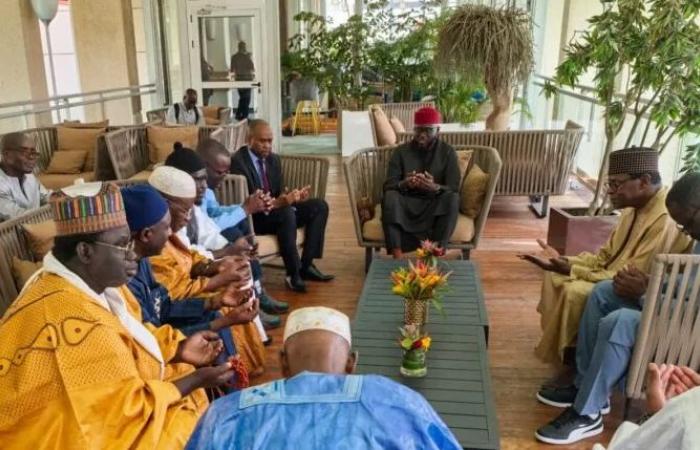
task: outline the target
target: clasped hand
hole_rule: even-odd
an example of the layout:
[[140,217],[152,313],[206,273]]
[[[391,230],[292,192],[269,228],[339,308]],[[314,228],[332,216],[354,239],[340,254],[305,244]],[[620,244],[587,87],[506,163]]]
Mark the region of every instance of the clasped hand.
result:
[[311,185],[308,185],[301,188],[294,189],[290,191],[286,187],[283,194],[276,198],[273,203],[273,208],[280,208],[293,205],[300,202],[306,201],[310,196]]
[[517,257],[523,260],[531,262],[544,270],[559,273],[565,275],[569,275],[571,271],[571,267],[570,264],[566,258],[560,255],[558,251],[544,242],[543,240],[539,239],[537,241],[542,250],[540,254],[518,254]]
[[246,198],[242,206],[248,215],[250,215],[262,212],[270,212],[273,208],[273,200],[270,194],[258,189],[253,194]]
[[411,171],[403,181],[404,185],[413,190],[418,190],[426,192],[435,192],[439,190],[440,186],[434,182],[434,178],[428,171],[421,172]]

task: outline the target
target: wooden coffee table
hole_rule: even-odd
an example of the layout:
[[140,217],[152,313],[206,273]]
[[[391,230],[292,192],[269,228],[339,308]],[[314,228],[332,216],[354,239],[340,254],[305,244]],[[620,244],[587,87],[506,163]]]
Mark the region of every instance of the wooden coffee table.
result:
[[444,298],[445,313],[444,317],[432,309],[427,327],[432,339],[432,345],[427,357],[428,372],[425,378],[405,378],[399,374],[402,352],[398,344],[399,328],[403,323],[403,300],[391,293],[390,272],[406,261],[374,260],[369,269],[353,326],[353,348],[359,352],[358,373],[384,375],[418,391],[429,401],[457,438],[462,446],[469,449],[499,449],[499,434],[489,372],[486,339],[488,323],[476,267],[470,261],[445,261],[454,272],[449,281],[450,291]]

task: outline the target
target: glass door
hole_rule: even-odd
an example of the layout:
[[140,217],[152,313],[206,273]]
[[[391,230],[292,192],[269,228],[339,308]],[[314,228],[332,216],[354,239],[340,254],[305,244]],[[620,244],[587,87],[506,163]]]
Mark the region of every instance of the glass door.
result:
[[224,6],[213,7],[210,3],[204,7],[198,8],[195,1],[187,5],[190,10],[188,25],[191,39],[190,60],[192,85],[200,94],[200,102],[205,105],[222,106],[230,107],[236,120],[265,117],[262,76],[265,62],[261,36],[260,13],[258,9],[246,9]]

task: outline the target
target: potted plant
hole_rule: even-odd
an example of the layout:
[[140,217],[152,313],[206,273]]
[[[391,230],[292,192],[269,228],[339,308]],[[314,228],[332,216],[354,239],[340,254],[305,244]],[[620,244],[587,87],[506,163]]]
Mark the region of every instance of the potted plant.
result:
[[[589,237],[593,227],[601,225],[610,229],[610,224],[595,217],[608,213],[604,184],[607,178],[608,158],[613,149],[634,146],[655,148],[662,154],[673,138],[700,132],[700,67],[696,58],[700,51],[700,2],[670,2],[662,0],[601,0],[603,12],[589,19],[589,28],[566,48],[564,61],[557,67],[554,81],[545,84],[544,93],[549,96],[556,93],[558,87],[575,87],[583,75],[594,70],[593,93],[604,109],[605,148],[593,198],[584,215],[579,211],[562,211],[554,208],[550,217],[550,245],[562,251],[561,242],[568,240],[554,234],[573,229],[570,225],[561,225],[573,220],[584,223],[580,226]],[[684,157],[687,168],[692,168],[698,159],[699,146],[689,146]],[[589,247],[595,248],[603,242],[594,242],[588,237]],[[603,232],[599,236],[610,234]]]
[[490,130],[504,130],[509,127],[514,85],[527,80],[533,65],[533,47],[531,19],[526,11],[511,6],[498,8],[480,5],[467,4],[456,8],[439,30],[435,64],[440,73],[447,75],[458,73],[466,80],[473,83],[483,82],[490,98],[493,109],[486,121],[486,128]]
[[419,259],[414,263],[409,261],[408,267],[401,267],[392,272],[391,276],[393,283],[392,292],[404,299],[404,323],[422,326],[427,323],[429,305],[432,304],[441,314],[443,311],[441,297],[442,292],[446,289],[447,281],[452,272],[441,273],[437,266],[430,265]]
[[420,326],[413,324],[399,328],[401,335],[399,344],[403,351],[402,364],[401,362],[400,372],[403,376],[410,377],[424,377],[427,373],[426,355],[431,345],[431,338],[426,334],[421,332]]

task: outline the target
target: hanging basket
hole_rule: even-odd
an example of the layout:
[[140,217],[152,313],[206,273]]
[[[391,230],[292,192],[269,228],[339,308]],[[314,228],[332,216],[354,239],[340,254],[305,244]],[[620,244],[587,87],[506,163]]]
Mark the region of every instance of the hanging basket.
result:
[[424,325],[428,322],[428,313],[430,304],[430,300],[417,300],[404,298],[404,323],[407,325],[411,324]]

